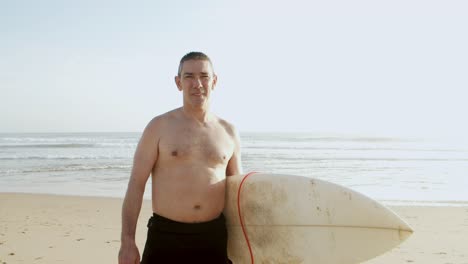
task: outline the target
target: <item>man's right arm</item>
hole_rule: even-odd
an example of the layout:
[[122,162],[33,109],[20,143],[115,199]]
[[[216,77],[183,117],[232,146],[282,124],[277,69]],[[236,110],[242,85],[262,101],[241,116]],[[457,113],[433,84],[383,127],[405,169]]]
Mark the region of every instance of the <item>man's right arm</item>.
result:
[[130,264],[139,263],[140,257],[135,241],[136,226],[141,207],[146,183],[157,160],[158,156],[158,143],[159,145],[158,127],[159,123],[158,118],[155,118],[147,125],[139,142],[134,156],[133,165],[127,191],[122,208],[122,222],[121,245],[119,256],[119,264]]

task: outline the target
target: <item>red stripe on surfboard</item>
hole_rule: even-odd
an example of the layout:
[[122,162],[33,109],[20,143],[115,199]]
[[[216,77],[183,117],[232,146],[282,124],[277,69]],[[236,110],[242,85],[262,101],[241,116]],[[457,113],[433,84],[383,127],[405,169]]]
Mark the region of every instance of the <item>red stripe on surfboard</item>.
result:
[[251,172],[247,174],[246,174],[242,180],[239,186],[238,190],[237,203],[239,218],[242,230],[247,244],[251,259],[251,263],[254,264],[254,259],[252,250],[248,237],[243,221],[242,214],[241,216],[240,199],[240,195],[242,186],[245,180],[250,176],[258,172]]

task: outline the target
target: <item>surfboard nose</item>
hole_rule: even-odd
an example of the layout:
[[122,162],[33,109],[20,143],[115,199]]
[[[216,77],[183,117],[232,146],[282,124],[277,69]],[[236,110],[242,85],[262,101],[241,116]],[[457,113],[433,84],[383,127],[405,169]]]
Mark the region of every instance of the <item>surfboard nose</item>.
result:
[[399,225],[399,237],[401,242],[402,242],[409,238],[414,232],[414,231],[410,225],[403,220],[404,219],[399,218],[399,220],[401,223]]

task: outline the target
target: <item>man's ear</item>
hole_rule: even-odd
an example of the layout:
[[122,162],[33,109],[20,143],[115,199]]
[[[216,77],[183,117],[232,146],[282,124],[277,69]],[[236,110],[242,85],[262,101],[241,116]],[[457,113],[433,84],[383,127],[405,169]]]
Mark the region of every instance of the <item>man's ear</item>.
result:
[[179,91],[182,91],[181,80],[180,75],[179,77],[178,75],[174,77],[175,82],[177,87]]
[[217,76],[215,73],[213,76],[213,81],[212,90],[214,90],[216,86],[217,82]]

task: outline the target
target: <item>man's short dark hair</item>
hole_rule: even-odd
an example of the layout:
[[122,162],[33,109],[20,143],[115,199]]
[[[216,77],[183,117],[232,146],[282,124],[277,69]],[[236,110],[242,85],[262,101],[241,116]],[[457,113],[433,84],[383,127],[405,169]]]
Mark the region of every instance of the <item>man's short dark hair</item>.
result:
[[208,56],[202,52],[190,52],[185,55],[184,55],[180,61],[178,71],[178,76],[180,76],[182,71],[182,67],[184,62],[190,60],[204,60],[209,62],[212,68],[213,68],[212,62]]

